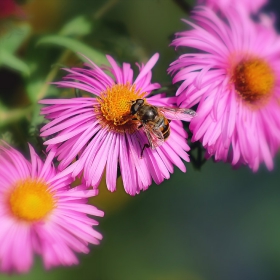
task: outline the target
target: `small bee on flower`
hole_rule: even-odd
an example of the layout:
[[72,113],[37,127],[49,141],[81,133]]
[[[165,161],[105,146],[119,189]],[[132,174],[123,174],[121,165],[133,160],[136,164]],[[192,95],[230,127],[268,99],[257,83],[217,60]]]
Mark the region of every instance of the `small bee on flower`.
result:
[[131,119],[141,122],[138,128],[143,127],[145,133],[147,137],[149,144],[145,144],[142,149],[141,156],[142,156],[145,147],[150,147],[153,149],[155,149],[161,145],[167,140],[170,135],[170,120],[182,119],[191,117],[195,116],[195,112],[190,109],[177,108],[161,107],[154,106],[148,103],[143,99],[138,99],[132,102],[130,113],[130,116],[135,117]]
[[[182,160],[189,161],[188,151],[189,147],[186,141],[187,135],[180,120],[190,121],[195,114],[189,110],[174,112],[174,108],[163,113],[164,107],[175,107],[175,98],[166,98],[164,94],[149,95],[154,90],[160,88],[159,83],[151,83],[152,74],[151,70],[160,56],[156,54],[144,65],[138,65],[140,71],[137,77],[133,80],[133,71],[129,63],[123,63],[122,67],[118,66],[113,57],[107,56],[111,67],[99,67],[88,59],[85,68],[64,69],[69,73],[62,81],[53,83],[60,87],[73,88],[82,90],[95,96],[66,99],[50,99],[40,100],[41,104],[51,105],[43,108],[41,112],[50,122],[41,129],[41,136],[50,138],[45,143],[50,150],[55,147],[60,170],[68,167],[78,154],[78,160],[72,174],[74,176],[82,175],[87,185],[97,189],[105,169],[107,186],[110,191],[116,191],[117,170],[119,166],[125,190],[129,195],[134,195],[148,188],[153,180],[158,184],[169,178],[175,165],[185,172],[186,168]],[[141,111],[149,106],[148,112],[154,114],[151,119],[143,120]],[[167,124],[165,119],[171,119],[172,112],[175,120]],[[168,140],[166,132],[170,127]],[[143,150],[147,145],[152,148]],[[154,123],[157,118],[156,126]]]

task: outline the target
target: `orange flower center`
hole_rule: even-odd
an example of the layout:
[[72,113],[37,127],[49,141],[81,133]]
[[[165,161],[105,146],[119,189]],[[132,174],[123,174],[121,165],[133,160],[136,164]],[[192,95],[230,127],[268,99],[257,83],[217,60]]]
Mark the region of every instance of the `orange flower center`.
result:
[[54,194],[49,190],[48,186],[45,182],[39,181],[33,179],[19,180],[13,187],[13,189],[9,196],[8,203],[10,207],[12,214],[19,219],[31,222],[40,220],[44,219],[47,215],[49,213],[56,207],[55,203]]
[[235,88],[242,98],[247,102],[253,104],[256,102],[266,100],[271,94],[275,81],[275,77],[273,71],[269,65],[264,60],[258,59],[250,59],[241,61],[234,69],[233,77]]
[[119,133],[134,133],[138,126],[136,122],[132,120],[132,115],[130,114],[131,102],[142,97],[146,94],[141,92],[140,90],[136,90],[135,85],[130,85],[130,83],[126,83],[125,85],[121,84],[117,84],[107,88],[105,91],[103,91],[98,99],[99,104],[94,106],[95,110],[100,113],[99,116],[99,120],[102,126]]

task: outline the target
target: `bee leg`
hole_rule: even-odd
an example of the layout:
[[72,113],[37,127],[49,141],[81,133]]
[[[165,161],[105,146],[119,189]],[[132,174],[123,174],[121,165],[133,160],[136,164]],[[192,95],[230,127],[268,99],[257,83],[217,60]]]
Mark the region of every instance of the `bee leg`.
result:
[[138,126],[138,130],[139,129],[143,127],[143,124],[142,124]]
[[145,148],[149,148],[151,146],[148,144],[144,144],[144,145],[141,151],[141,159],[143,157],[143,153],[145,149]]

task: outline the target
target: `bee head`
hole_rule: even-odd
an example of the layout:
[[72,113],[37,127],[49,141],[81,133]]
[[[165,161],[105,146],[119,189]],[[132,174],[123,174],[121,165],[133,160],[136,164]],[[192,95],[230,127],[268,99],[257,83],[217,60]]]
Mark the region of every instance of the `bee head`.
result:
[[133,101],[131,101],[131,107],[130,111],[132,115],[135,115],[141,106],[143,106],[144,102],[145,102],[144,99],[137,99]]

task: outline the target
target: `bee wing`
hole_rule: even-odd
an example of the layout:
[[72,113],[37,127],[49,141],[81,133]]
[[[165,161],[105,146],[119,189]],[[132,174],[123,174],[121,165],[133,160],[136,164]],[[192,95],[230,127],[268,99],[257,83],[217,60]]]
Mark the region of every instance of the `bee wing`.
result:
[[152,149],[154,149],[160,146],[164,143],[164,137],[162,133],[159,129],[156,129],[146,124],[143,124],[143,128],[146,135],[148,139],[150,145]]
[[190,121],[196,114],[196,112],[190,109],[178,108],[160,107],[158,107],[159,111],[164,114],[165,117],[170,120],[177,120]]

